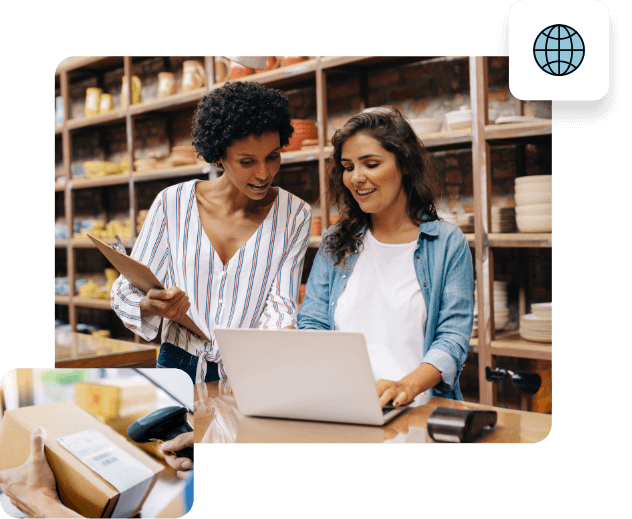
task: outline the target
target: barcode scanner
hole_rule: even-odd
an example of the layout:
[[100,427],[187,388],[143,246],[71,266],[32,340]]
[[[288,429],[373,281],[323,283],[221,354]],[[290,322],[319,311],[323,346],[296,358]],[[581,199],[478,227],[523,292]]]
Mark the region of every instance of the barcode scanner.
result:
[[[127,432],[130,439],[137,443],[146,443],[154,441],[169,441],[181,434],[194,431],[187,419],[187,408],[178,406],[169,406],[155,411],[144,417],[137,420],[128,427]],[[193,460],[193,447],[187,447],[174,453],[178,457],[185,457]]]

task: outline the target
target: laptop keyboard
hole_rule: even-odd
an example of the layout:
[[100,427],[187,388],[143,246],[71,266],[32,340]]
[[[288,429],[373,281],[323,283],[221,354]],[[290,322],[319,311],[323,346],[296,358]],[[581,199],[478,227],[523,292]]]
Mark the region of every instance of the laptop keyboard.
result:
[[390,400],[382,409],[383,415],[387,414],[392,411],[396,409],[397,408],[392,405],[394,401]]

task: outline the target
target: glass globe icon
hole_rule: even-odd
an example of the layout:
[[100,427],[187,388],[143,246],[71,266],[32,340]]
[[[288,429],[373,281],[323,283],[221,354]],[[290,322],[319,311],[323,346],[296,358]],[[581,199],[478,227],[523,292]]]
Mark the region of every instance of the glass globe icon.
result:
[[570,74],[576,70],[581,64],[584,58],[585,53],[584,42],[580,35],[576,30],[569,26],[560,24],[548,26],[539,33],[535,40],[533,50],[535,59],[541,70],[551,75],[558,76],[562,76]]

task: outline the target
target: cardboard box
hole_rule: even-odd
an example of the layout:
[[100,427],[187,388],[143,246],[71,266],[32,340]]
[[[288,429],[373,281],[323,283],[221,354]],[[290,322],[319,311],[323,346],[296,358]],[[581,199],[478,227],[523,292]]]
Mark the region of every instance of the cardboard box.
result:
[[122,410],[151,403],[155,403],[157,396],[156,388],[152,383],[145,379],[113,378],[105,378],[92,381],[75,383],[75,399],[76,403],[91,414],[102,417],[106,420],[118,417]]
[[29,456],[31,432],[38,427],[43,427],[47,434],[45,449],[46,456],[56,479],[61,500],[68,507],[87,518],[111,517],[117,505],[124,506],[126,497],[119,503],[120,493],[114,486],[95,472],[59,443],[58,439],[72,434],[93,430],[103,435],[125,454],[134,458],[144,465],[153,476],[145,480],[149,487],[140,495],[132,495],[131,499],[140,499],[134,511],[125,515],[130,518],[137,514],[159,475],[165,469],[162,465],[111,428],[101,422],[72,402],[60,402],[38,406],[32,406],[6,411],[0,432],[0,469],[12,468],[23,464]]

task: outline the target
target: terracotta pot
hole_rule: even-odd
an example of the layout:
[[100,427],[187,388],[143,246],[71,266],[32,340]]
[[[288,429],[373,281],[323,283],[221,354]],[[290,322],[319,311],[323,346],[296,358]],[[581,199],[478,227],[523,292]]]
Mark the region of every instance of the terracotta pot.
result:
[[231,68],[230,77],[232,79],[237,79],[248,76],[254,74],[255,70],[253,68],[247,67],[234,63]]
[[280,61],[279,57],[273,56],[269,57],[268,57],[267,61],[266,66],[263,70],[257,70],[254,72],[259,73],[260,73],[278,68],[280,65]]

